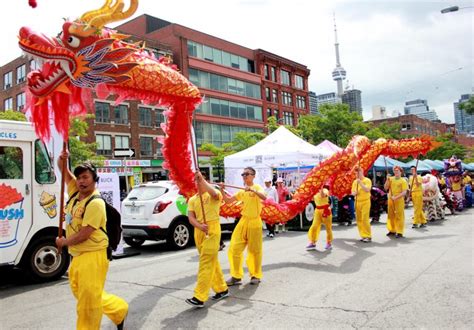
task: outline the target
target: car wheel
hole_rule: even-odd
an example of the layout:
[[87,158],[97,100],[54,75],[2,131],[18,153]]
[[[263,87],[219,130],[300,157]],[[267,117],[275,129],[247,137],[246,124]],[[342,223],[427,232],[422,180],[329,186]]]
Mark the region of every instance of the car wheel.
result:
[[145,239],[143,239],[132,237],[123,237],[125,243],[132,247],[139,247],[143,245],[145,241]]
[[62,248],[62,253],[58,255],[58,250],[55,244],[55,237],[45,237],[34,242],[28,250],[22,262],[22,267],[26,272],[26,276],[32,281],[37,283],[57,280],[62,277],[69,267],[70,259],[66,248]]
[[180,250],[186,248],[191,243],[192,239],[192,231],[190,227],[189,223],[187,223],[183,220],[179,220],[172,223],[168,230],[168,234],[167,241],[168,244],[171,248]]

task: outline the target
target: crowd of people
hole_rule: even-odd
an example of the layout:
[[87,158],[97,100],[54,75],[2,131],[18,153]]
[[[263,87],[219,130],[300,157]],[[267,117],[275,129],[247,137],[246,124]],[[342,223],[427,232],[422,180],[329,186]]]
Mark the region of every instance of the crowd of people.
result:
[[[224,191],[225,183],[220,183],[218,189],[205,180],[199,171],[194,175],[198,191],[188,202],[188,216],[190,224],[195,228],[194,237],[199,257],[199,265],[196,284],[193,297],[186,299],[186,303],[201,309],[209,297],[210,290],[214,290],[213,301],[229,297],[229,287],[242,284],[244,273],[244,250],[247,249],[246,265],[250,276],[250,284],[258,286],[263,276],[262,270],[263,222],[260,216],[264,199],[277,203],[282,203],[292,196],[281,177],[276,179],[276,187],[272,186],[272,178],[265,178],[265,188],[255,183],[256,170],[248,166],[241,172],[244,186],[231,196]],[[73,173],[67,170],[65,174],[69,197],[65,209],[66,237],[58,237],[56,243],[59,248],[67,247],[72,259],[69,275],[71,289],[77,301],[77,329],[98,329],[104,313],[116,324],[118,329],[122,329],[128,312],[128,304],[124,299],[103,291],[109,264],[107,255],[108,237],[104,230],[106,222],[105,202],[100,198],[92,198],[100,194],[96,187],[98,180],[97,171],[91,163],[87,162],[75,168]],[[372,243],[371,222],[378,222],[387,200],[387,237],[404,238],[406,200],[411,200],[414,208],[413,228],[423,228],[428,221],[423,208],[425,198],[423,188],[426,176],[418,176],[416,167],[411,167],[411,175],[408,179],[403,176],[403,169],[395,165],[393,169],[394,176],[386,176],[383,188],[374,186],[369,178],[365,177],[362,168],[356,167],[350,196],[340,201],[339,205],[346,213],[340,212],[339,216],[349,216],[353,211],[361,242]],[[307,250],[314,250],[320,234],[321,226],[325,225],[326,233],[325,249],[330,250],[333,246],[332,220],[334,207],[329,185],[323,185],[314,197],[315,209],[312,224],[308,232]],[[222,246],[219,212],[222,203],[231,203],[236,201],[242,202],[241,216],[232,234],[228,251],[230,274],[226,281],[218,259],[218,252]],[[466,171],[457,186],[448,181],[438,173],[433,173],[440,193],[451,194],[458,188],[462,190],[462,198],[465,205],[472,205],[472,179]],[[63,151],[59,159],[60,169],[67,160],[68,153]],[[275,227],[267,224],[268,236],[274,238]]]

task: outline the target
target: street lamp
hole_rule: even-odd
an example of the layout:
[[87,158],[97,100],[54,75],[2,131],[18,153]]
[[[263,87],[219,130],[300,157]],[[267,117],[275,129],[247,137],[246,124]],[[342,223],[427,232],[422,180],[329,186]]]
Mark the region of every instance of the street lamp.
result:
[[456,6],[452,6],[441,10],[441,13],[444,14],[448,13],[453,12],[459,11],[461,9],[474,8],[473,6],[463,7]]

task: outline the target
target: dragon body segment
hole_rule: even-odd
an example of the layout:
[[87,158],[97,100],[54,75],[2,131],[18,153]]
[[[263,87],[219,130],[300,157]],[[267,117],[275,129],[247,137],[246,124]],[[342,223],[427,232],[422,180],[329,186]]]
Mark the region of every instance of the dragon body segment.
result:
[[[125,42],[126,36],[104,27],[108,23],[128,18],[135,12],[139,0],[131,0],[129,8],[125,12],[123,0],[107,0],[101,8],[87,12],[77,20],[65,22],[59,35],[52,39],[23,26],[19,33],[19,45],[26,55],[36,60],[42,67],[29,73],[27,80],[27,100],[26,109],[30,110],[37,134],[42,139],[50,138],[49,119],[53,114],[56,128],[67,139],[70,116],[86,113],[86,104],[91,103],[93,89],[99,98],[115,95],[117,104],[123,100],[138,100],[146,104],[156,104],[169,108],[165,113],[167,124],[162,126],[165,136],[161,141],[163,145],[162,151],[165,159],[163,167],[168,169],[170,178],[178,185],[182,194],[188,197],[197,192],[192,169],[192,161],[189,149],[191,139],[190,120],[193,111],[202,99],[198,88],[191,83],[165,58],[157,59],[138,45]],[[294,195],[292,200],[279,204],[265,200],[261,218],[270,223],[286,222],[304,209],[324,183],[332,184],[332,193],[339,197],[350,193],[351,184],[355,177],[354,166],[360,165],[366,172],[379,155],[402,156],[423,154],[435,146],[428,138],[393,141],[381,139],[371,143],[365,136],[355,136],[344,151],[338,152],[312,169]],[[221,216],[240,216],[241,206],[237,202],[221,206]]]

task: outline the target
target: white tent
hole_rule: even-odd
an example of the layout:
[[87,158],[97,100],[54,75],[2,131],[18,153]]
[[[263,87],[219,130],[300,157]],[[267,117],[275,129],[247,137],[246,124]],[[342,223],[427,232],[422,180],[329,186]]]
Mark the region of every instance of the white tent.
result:
[[279,167],[300,167],[309,165],[314,166],[329,156],[331,156],[334,152],[330,150],[316,147],[300,138],[281,125],[278,129],[261,141],[250,147],[242,151],[224,158],[224,162],[226,183],[242,186],[242,179],[240,175],[243,168],[250,166],[257,170],[255,182],[262,185],[265,177],[270,177],[272,173],[272,168]]

